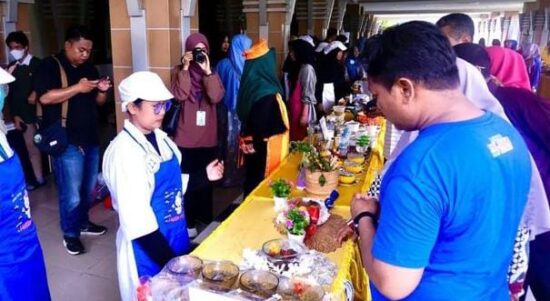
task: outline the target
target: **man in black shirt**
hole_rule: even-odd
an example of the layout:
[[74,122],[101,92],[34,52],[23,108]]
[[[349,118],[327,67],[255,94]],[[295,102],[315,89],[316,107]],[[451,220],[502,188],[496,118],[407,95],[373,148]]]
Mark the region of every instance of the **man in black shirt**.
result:
[[54,57],[44,59],[35,77],[35,89],[39,100],[43,107],[43,127],[60,120],[62,103],[68,101],[66,128],[69,144],[63,153],[53,158],[54,173],[58,189],[60,206],[60,223],[64,238],[63,243],[70,255],[77,255],[83,253],[84,248],[79,238],[81,234],[94,235],[103,235],[107,229],[102,226],[94,224],[89,221],[88,211],[92,200],[91,193],[95,185],[98,172],[99,156],[99,144],[97,130],[97,106],[106,103],[106,93],[111,84],[108,78],[99,79],[98,71],[88,62],[93,44],[89,32],[82,26],[71,27],[67,32],[64,45],[64,50],[55,55],[66,73],[68,86],[63,89],[59,64]]

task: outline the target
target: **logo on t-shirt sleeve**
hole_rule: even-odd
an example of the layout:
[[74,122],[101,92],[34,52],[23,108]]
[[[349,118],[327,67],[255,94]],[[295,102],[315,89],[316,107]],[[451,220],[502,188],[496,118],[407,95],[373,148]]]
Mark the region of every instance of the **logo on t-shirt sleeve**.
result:
[[502,136],[500,133],[489,138],[490,142],[488,145],[488,147],[493,157],[498,157],[513,150],[513,145],[509,137],[505,136]]

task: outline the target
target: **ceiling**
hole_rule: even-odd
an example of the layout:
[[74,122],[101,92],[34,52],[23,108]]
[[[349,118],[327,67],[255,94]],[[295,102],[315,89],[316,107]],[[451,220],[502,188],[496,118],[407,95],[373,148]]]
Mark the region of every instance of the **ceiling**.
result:
[[351,2],[360,4],[367,13],[379,15],[380,14],[384,15],[391,14],[412,14],[427,13],[431,14],[457,12],[463,12],[467,13],[516,11],[517,12],[522,11],[524,2],[534,2],[537,0],[447,0],[352,0]]

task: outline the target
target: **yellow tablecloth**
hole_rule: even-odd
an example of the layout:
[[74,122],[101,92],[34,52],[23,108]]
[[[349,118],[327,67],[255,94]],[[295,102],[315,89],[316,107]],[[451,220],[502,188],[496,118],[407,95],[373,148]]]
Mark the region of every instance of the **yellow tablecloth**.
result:
[[[242,252],[244,248],[260,249],[263,243],[271,239],[280,238],[281,234],[277,232],[273,224],[275,214],[272,197],[269,187],[269,181],[279,177],[295,180],[298,170],[297,166],[299,158],[296,154],[288,157],[276,171],[262,182],[228,218],[191,253],[203,259],[216,260],[224,259],[233,261],[238,264],[242,259]],[[329,291],[336,300],[346,300],[345,287],[347,283],[353,285],[354,291],[353,300],[371,300],[368,282],[368,277],[363,269],[359,249],[355,243],[348,241],[338,250],[326,255],[338,266],[338,273]],[[339,187],[340,197],[331,213],[340,215],[349,219],[349,203],[354,193],[367,190],[370,184],[382,167],[383,163],[383,145],[385,129],[385,124],[383,124],[375,147],[369,158],[368,166],[357,185],[346,187]],[[291,196],[302,196],[303,192],[295,191]]]
[[548,100],[550,100],[550,74],[546,73],[547,74],[543,73],[541,76],[541,81],[540,81],[538,94],[542,97]]

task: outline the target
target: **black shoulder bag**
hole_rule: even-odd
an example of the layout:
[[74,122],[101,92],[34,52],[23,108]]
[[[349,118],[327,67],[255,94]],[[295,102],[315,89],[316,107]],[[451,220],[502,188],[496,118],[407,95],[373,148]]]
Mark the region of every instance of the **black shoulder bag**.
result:
[[[42,106],[39,101],[36,102],[37,126],[36,134],[33,136],[33,140],[38,149],[42,152],[52,156],[58,156],[64,152],[68,145],[68,139],[66,129],[66,124],[68,109],[68,98],[62,101],[61,110],[61,118],[53,123],[46,127],[42,126],[43,118]],[[61,78],[62,88],[68,87],[67,75],[59,60],[55,56],[51,56],[55,59],[59,66]]]

